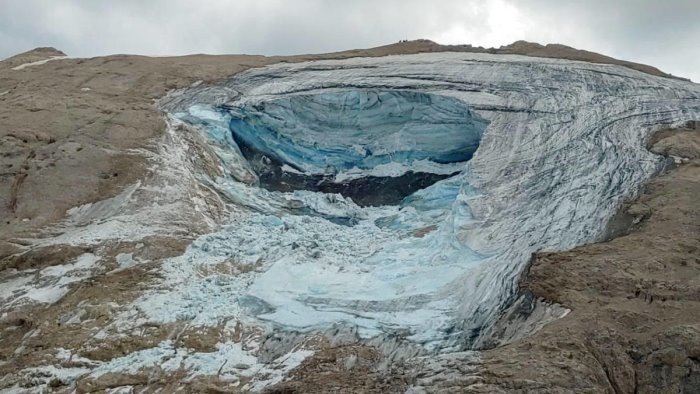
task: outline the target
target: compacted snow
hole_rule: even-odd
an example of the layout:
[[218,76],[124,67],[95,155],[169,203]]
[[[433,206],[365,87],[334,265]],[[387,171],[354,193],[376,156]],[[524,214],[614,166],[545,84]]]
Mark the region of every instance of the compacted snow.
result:
[[[182,257],[172,259],[165,269],[165,290],[151,292],[137,302],[149,319],[164,321],[186,319],[204,325],[235,319],[283,330],[310,331],[337,325],[357,326],[359,336],[399,335],[429,348],[448,349],[468,347],[513,299],[518,277],[533,252],[565,249],[600,239],[614,211],[664,165],[664,159],[645,150],[646,139],[655,129],[695,119],[700,115],[700,87],[691,83],[652,76],[621,67],[560,60],[484,54],[444,53],[281,64],[243,72],[216,86],[201,85],[169,96],[161,103],[173,121],[193,125],[207,137],[227,174],[215,184],[239,208],[220,232],[200,237]],[[224,261],[235,262],[244,272],[201,277],[194,274],[200,265],[215,265]]]

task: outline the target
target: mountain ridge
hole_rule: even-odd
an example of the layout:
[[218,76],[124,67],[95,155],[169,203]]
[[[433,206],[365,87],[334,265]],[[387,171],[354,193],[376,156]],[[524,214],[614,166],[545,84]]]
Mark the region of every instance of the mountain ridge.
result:
[[[614,58],[610,56],[557,43],[542,44],[521,40],[516,41],[510,44],[489,48],[467,44],[442,44],[426,39],[416,39],[365,49],[357,49],[321,54],[312,54],[294,55],[298,57],[326,58],[334,56],[345,56],[356,53],[360,56],[382,56],[390,54],[402,54],[451,51],[460,52],[500,54],[510,54],[535,57],[556,58],[594,63],[619,65],[653,75],[690,81],[690,79],[666,73],[653,66]],[[28,63],[27,59],[41,60],[51,56],[67,56],[63,52],[52,47],[38,47],[7,58],[0,62],[7,61],[15,66],[24,63]],[[192,54],[180,56],[214,56],[227,55]],[[286,58],[289,56],[269,55],[270,58]],[[176,56],[159,56],[163,57],[178,57]]]

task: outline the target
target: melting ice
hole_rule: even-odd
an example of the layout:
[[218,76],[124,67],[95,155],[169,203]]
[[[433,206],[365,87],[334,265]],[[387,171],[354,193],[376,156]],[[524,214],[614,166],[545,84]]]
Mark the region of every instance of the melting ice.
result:
[[[168,320],[186,319],[202,326],[232,319],[294,330],[314,330],[341,323],[358,326],[362,335],[395,334],[420,343],[438,346],[468,346],[511,300],[520,271],[534,251],[570,248],[600,238],[605,224],[623,200],[631,198],[663,162],[643,147],[653,129],[697,118],[700,113],[700,89],[694,84],[652,76],[615,66],[513,56],[446,53],[276,65],[242,73],[217,86],[199,86],[173,96],[162,104],[175,121],[191,124],[205,135],[227,172],[216,185],[238,209],[221,231],[198,238],[183,256],[172,259],[164,268],[167,291],[152,291],[138,302],[150,319]],[[213,269],[224,261],[236,269],[227,273]]]
[[[245,163],[259,179],[267,176],[266,183],[245,183],[243,178],[219,180],[219,187],[232,201],[249,209],[245,214],[238,212],[220,232],[198,239],[180,260],[177,270],[192,269],[203,262],[214,264],[227,260],[242,267],[251,267],[252,273],[219,279],[219,286],[211,287],[208,281],[191,281],[179,272],[177,276],[187,304],[182,309],[196,314],[171,315],[172,298],[160,318],[193,319],[203,324],[215,324],[225,309],[231,317],[248,316],[298,329],[308,329],[346,322],[358,326],[362,335],[373,336],[385,332],[400,332],[419,342],[431,342],[451,325],[448,312],[456,309],[458,300],[437,291],[486,258],[454,239],[450,209],[460,193],[470,193],[462,172],[475,151],[488,122],[473,113],[463,102],[453,98],[406,91],[350,90],[316,95],[300,95],[257,104],[214,106],[194,105],[176,116],[181,120],[199,126],[217,146],[223,162]],[[360,207],[353,199],[360,192],[376,203]],[[339,186],[340,193],[320,192],[319,183]],[[272,184],[295,182],[294,191],[282,192]],[[154,311],[162,300],[149,299],[147,310]]]

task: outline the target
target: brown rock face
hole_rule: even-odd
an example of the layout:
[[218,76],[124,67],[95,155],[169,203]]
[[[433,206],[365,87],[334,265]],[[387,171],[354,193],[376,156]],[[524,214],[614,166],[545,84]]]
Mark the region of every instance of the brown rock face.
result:
[[[27,230],[36,230],[63,217],[68,208],[114,196],[126,186],[143,177],[147,170],[147,157],[155,139],[163,134],[165,123],[151,102],[171,89],[192,83],[199,79],[209,80],[223,77],[249,67],[270,62],[258,57],[239,56],[225,57],[189,57],[179,61],[128,56],[114,56],[105,58],[59,60],[17,70],[0,66],[0,107],[0,193],[1,198],[0,217],[4,220],[0,229],[0,243]],[[17,63],[14,57],[0,63]]]

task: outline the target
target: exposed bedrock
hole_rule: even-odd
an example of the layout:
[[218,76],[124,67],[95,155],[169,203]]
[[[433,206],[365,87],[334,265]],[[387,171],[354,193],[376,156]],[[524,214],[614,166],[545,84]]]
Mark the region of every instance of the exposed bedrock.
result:
[[[605,238],[607,224],[623,202],[635,197],[647,181],[664,166],[664,159],[646,150],[646,142],[655,130],[665,126],[677,126],[700,116],[700,87],[688,82],[656,77],[620,67],[561,60],[479,54],[445,53],[283,64],[243,72],[218,85],[200,86],[175,93],[160,102],[173,121],[191,124],[203,133],[220,159],[226,176],[215,181],[221,193],[242,209],[222,231],[199,238],[182,258],[171,263],[176,273],[189,261],[236,256],[237,262],[256,266],[238,284],[217,288],[214,301],[228,304],[216,310],[208,283],[182,280],[184,301],[179,303],[177,294],[169,294],[169,310],[149,310],[155,299],[142,299],[143,311],[157,321],[181,314],[206,324],[244,316],[260,323],[299,332],[319,331],[336,324],[356,326],[359,338],[393,335],[431,349],[452,350],[484,346],[497,331],[500,339],[522,337],[516,326],[493,330],[492,325],[516,299],[517,280],[534,252],[564,250]],[[530,311],[521,329],[533,330],[567,312],[520,299],[520,309]]]

